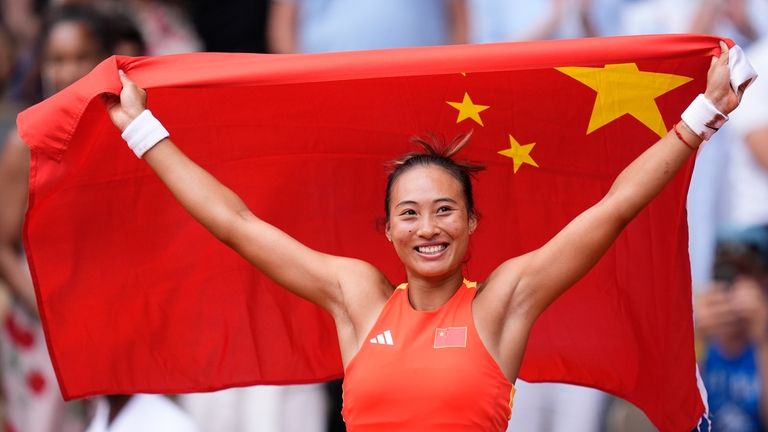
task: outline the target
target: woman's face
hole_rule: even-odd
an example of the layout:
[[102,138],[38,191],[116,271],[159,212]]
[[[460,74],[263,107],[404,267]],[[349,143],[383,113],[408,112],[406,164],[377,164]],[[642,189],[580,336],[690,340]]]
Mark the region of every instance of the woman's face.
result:
[[459,270],[468,246],[469,236],[476,228],[476,218],[469,216],[460,183],[450,174],[442,168],[432,165],[415,167],[401,174],[393,186],[390,199],[390,219],[387,225],[387,236],[392,242],[409,275],[416,275],[426,278],[438,278],[448,276]]
[[57,24],[50,31],[45,46],[42,73],[46,91],[53,93],[58,92],[90,72],[104,57],[99,44],[94,38],[85,25],[76,21],[65,21]]

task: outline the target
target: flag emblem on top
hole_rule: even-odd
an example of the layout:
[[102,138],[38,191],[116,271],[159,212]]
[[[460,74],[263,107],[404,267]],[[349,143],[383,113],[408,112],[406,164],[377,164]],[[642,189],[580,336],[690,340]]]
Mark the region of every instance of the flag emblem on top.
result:
[[375,344],[390,345],[394,345],[392,335],[390,330],[387,330],[381,333],[380,333],[375,337],[370,339],[370,343]]
[[453,347],[458,348],[462,348],[466,347],[467,327],[450,327],[446,328],[436,328],[434,342],[434,348],[449,348]]

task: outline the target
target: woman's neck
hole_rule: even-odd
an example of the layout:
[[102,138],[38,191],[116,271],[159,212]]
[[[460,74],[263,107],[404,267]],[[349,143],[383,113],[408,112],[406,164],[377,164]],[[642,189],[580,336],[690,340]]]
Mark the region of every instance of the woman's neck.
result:
[[463,276],[460,270],[454,273],[445,277],[437,278],[426,278],[416,275],[408,274],[408,293],[410,304],[415,310],[422,311],[428,311],[437,309],[446,303],[455,293],[463,283]]

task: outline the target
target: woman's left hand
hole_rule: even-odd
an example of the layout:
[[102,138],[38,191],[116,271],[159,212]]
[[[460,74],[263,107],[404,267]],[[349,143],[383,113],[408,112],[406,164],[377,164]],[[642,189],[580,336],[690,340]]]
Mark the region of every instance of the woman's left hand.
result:
[[705,95],[721,113],[728,114],[734,110],[739,104],[740,98],[733,89],[730,82],[729,55],[729,49],[725,42],[720,41],[721,54],[717,57],[713,57],[707,78],[707,87],[705,91]]

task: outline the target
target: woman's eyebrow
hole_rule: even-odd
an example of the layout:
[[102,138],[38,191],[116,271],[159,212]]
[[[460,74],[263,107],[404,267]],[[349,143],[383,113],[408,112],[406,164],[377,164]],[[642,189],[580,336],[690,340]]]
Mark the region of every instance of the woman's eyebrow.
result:
[[[434,200],[433,199],[433,203],[448,202],[452,203],[457,204],[457,201],[451,198],[447,197],[442,197]],[[400,202],[394,207],[397,207],[405,205],[417,205],[419,204],[415,201],[411,200],[405,200]]]

